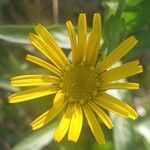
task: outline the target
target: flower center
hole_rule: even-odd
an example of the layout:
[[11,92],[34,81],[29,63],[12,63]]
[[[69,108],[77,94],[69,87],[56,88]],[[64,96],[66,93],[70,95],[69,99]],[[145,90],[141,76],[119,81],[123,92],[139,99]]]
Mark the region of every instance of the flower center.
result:
[[97,74],[94,69],[87,66],[77,64],[74,66],[67,67],[65,72],[63,73],[61,86],[62,90],[65,92],[66,97],[69,102],[77,102],[81,104],[85,103],[86,101],[91,99],[97,95],[98,91],[97,84],[98,86]]

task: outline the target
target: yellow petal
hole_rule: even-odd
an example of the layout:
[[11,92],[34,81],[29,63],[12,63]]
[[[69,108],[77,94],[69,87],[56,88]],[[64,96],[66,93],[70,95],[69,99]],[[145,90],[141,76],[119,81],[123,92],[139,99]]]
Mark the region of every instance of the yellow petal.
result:
[[68,140],[72,141],[77,142],[78,139],[80,135],[82,127],[83,122],[83,118],[81,106],[80,105],[76,105],[74,109],[74,113],[73,113],[70,126],[68,136]]
[[77,54],[77,58],[79,62],[83,61],[83,57],[84,59],[83,55],[86,47],[86,42],[87,28],[86,15],[81,13],[79,16],[78,23],[78,45]]
[[57,53],[54,53],[52,49],[42,40],[37,36],[34,34],[30,33],[29,38],[33,45],[42,53],[49,59],[61,70],[62,70],[65,66],[62,61],[56,54]]
[[54,138],[57,142],[61,141],[66,134],[69,128],[70,123],[72,115],[71,111],[72,107],[69,103],[66,110],[66,111],[61,120],[54,134]]
[[72,54],[72,62],[76,62],[77,60],[77,45],[76,34],[73,26],[71,21],[67,21],[66,24],[70,39]]
[[53,105],[57,105],[58,102],[62,99],[64,99],[64,92],[63,94],[62,90],[59,90],[56,94],[54,100]]
[[131,107],[128,105],[126,105],[127,108],[130,113],[129,114],[129,118],[133,119],[133,120],[137,119],[138,115],[136,111]]
[[92,102],[93,101],[89,102],[89,105],[97,114],[106,125],[110,130],[113,126],[112,122],[108,116],[109,115],[105,115],[107,114],[99,107],[94,103]]
[[129,82],[127,83],[110,83],[102,84],[100,88],[100,90],[104,90],[115,89],[125,89],[132,90],[139,89],[139,84],[137,83],[133,83]]
[[102,130],[94,114],[88,105],[84,105],[83,108],[85,115],[89,125],[92,132],[95,137],[95,139],[96,139],[98,143],[103,144],[107,143],[105,142],[105,138]]
[[106,93],[101,93],[97,99],[93,101],[102,107],[114,113],[115,113],[124,117],[127,117],[132,119],[136,119],[138,116],[134,109],[130,107],[130,106],[116,98]]
[[11,82],[12,86],[20,87],[31,86],[35,86],[42,85],[58,83],[60,79],[54,76],[38,75],[21,75],[23,76],[19,76],[11,78]]
[[9,95],[9,103],[16,103],[30,100],[41,97],[49,95],[57,92],[59,88],[58,87],[50,86],[44,86],[40,87],[32,89],[25,90],[11,95],[10,97]]
[[99,13],[95,13],[97,14],[94,14],[93,24],[93,28],[89,36],[87,41],[87,45],[85,53],[85,56],[86,64],[94,65],[96,61],[99,48],[100,48],[101,30],[101,17]]
[[60,105],[54,105],[51,109],[47,111],[36,119],[31,123],[32,129],[35,130],[40,128],[44,126],[55,118],[64,107],[66,103],[65,104],[62,100],[59,104]]
[[59,76],[61,76],[61,71],[52,65],[45,61],[39,58],[32,55],[27,55],[26,60],[27,60],[40,66],[48,70],[49,70],[55,74]]
[[130,37],[123,42],[108,55],[97,67],[98,72],[102,72],[111,66],[124,56],[136,45],[137,41],[134,36],[132,36]]
[[143,71],[142,68],[142,66],[141,65],[137,65],[137,63],[140,61],[133,61],[128,63],[127,63],[115,68],[111,69],[100,74],[99,77],[100,81],[104,83],[110,82],[122,79],[122,78],[126,78],[133,75],[137,74]]
[[54,52],[57,56],[58,57],[63,61],[65,65],[69,65],[70,64],[67,58],[59,46],[55,40],[48,31],[45,27],[40,24],[38,24],[35,28],[36,31],[39,37],[44,41],[45,41],[46,44],[50,46],[53,51],[53,54]]

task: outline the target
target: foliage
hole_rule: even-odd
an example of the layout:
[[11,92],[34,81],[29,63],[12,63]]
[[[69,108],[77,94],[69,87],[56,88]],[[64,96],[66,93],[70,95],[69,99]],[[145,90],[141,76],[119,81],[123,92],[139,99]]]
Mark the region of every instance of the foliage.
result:
[[[15,1],[15,3],[9,0],[1,0],[0,5],[1,10],[0,13],[1,22],[0,31],[0,108],[0,150],[10,149],[17,150],[34,149],[35,144],[38,149],[55,149],[62,150],[77,149],[81,150],[86,149],[95,150],[99,149],[104,150],[131,150],[129,149],[138,150],[149,150],[150,144],[150,138],[149,134],[150,126],[150,118],[148,117],[150,113],[149,91],[150,87],[148,83],[149,79],[150,71],[148,62],[150,58],[148,54],[150,50],[150,1],[148,0],[105,0],[99,1],[93,0],[92,2],[84,1],[78,1],[76,2],[63,0],[58,4],[60,5],[59,16],[60,22],[55,24],[53,22],[52,12],[45,16],[49,10],[49,6],[52,10],[52,4],[47,0],[43,2],[39,0],[33,0],[32,2],[29,0]],[[34,65],[30,65],[24,59],[27,53],[27,50],[31,53],[35,53],[34,49],[30,44],[27,38],[28,34],[33,31],[34,27],[33,23],[41,23],[48,24],[48,29],[64,50],[65,54],[69,54],[70,44],[67,31],[64,25],[64,20],[72,18],[77,23],[76,16],[82,11],[86,12],[89,20],[91,20],[91,13],[96,11],[101,12],[103,22],[103,39],[100,57],[101,59],[122,41],[127,37],[133,34],[135,35],[139,42],[135,49],[127,56],[123,60],[123,62],[128,60],[135,59],[138,57],[141,59],[145,69],[144,74],[137,76],[136,80],[140,80],[141,90],[136,92],[132,96],[130,93],[121,91],[113,92],[123,99],[134,105],[139,113],[139,117],[140,119],[134,122],[111,115],[114,123],[113,133],[104,127],[103,128],[108,140],[107,145],[99,145],[94,141],[92,136],[85,123],[85,130],[82,131],[86,133],[81,136],[79,142],[76,144],[65,141],[57,144],[52,140],[52,135],[56,122],[52,126],[48,126],[35,132],[30,129],[29,125],[31,121],[34,118],[44,110],[43,105],[47,105],[47,108],[52,103],[48,101],[52,97],[47,97],[44,99],[38,100],[34,104],[30,101],[27,105],[25,104],[9,105],[7,99],[8,95],[21,89],[17,88],[11,87],[9,83],[9,78],[13,76],[29,72],[43,72]],[[143,101],[139,100],[139,97],[143,97]],[[135,81],[135,78],[131,78],[130,81]],[[77,6],[72,9],[72,5]],[[38,13],[41,17],[36,17]],[[47,21],[49,15],[50,21]],[[34,8],[32,13],[32,7]]]

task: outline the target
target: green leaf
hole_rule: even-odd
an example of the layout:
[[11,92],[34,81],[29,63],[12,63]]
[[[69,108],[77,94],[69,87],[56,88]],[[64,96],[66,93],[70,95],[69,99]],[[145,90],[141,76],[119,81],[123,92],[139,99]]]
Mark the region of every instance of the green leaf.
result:
[[119,0],[102,0],[102,5],[105,11],[104,12],[104,18],[107,20],[111,15],[115,14],[119,3]]
[[92,150],[114,150],[114,146],[113,142],[107,141],[107,143],[102,145],[103,144],[94,143],[93,146]]
[[[30,43],[27,38],[28,38],[29,33],[34,32],[34,27],[32,26],[18,26],[11,25],[7,26],[0,26],[0,39],[10,42],[22,44],[30,44]],[[62,25],[54,25],[56,26],[52,26],[48,27],[49,32],[50,32],[62,48],[69,49],[70,47],[70,43],[68,35],[66,28]]]
[[136,33],[135,36],[138,41],[138,42],[134,50],[133,50],[127,55],[123,58],[124,61],[128,61],[129,60],[134,59],[138,56],[139,56],[143,53],[147,51],[147,52],[150,51],[150,30],[143,30],[143,31]]
[[[133,123],[135,123],[135,121],[131,120],[132,119],[122,117],[112,113],[110,113],[110,115],[114,125],[113,130],[113,134],[114,140],[115,150],[135,150],[136,148],[135,140],[134,135]],[[126,90],[109,90],[108,93],[113,96],[123,101],[131,106],[131,97],[130,93]],[[119,66],[123,63],[120,62],[116,62],[111,68]],[[122,79],[122,82],[126,82],[126,80],[124,79]]]
[[[149,7],[150,5],[150,1],[148,0],[144,0],[141,2],[137,2],[136,4],[132,4],[128,3],[126,7],[126,11],[123,12],[122,17],[124,18],[127,25],[127,32],[128,34],[132,34],[137,31],[141,29],[144,25],[150,23],[150,11]],[[138,0],[140,1],[142,0]]]
[[34,150],[36,147],[36,150],[39,150],[43,148],[41,147],[43,147],[50,143],[53,139],[53,135],[56,124],[55,122],[54,124],[52,124],[37,131],[33,131],[33,133],[23,140],[12,149],[13,150]]
[[142,2],[144,0],[129,0],[125,2],[128,4],[126,5],[135,6]]
[[128,120],[124,118],[119,117],[115,117],[114,120],[114,130],[113,130],[114,132],[113,133],[115,146],[115,150],[127,150],[134,149],[132,150],[136,149],[134,138],[133,130],[131,121]]
[[146,117],[148,118],[145,118],[145,120],[141,120],[141,122],[139,124],[135,126],[135,130],[142,138],[140,139],[146,141],[145,146],[147,146],[148,150],[150,150],[150,117]]
[[[136,147],[134,139],[133,121],[133,120],[125,118],[112,114],[111,113],[111,117],[113,121],[114,126],[113,130],[114,142],[115,146],[115,150],[129,150],[133,149],[132,150],[136,149]],[[109,91],[111,95],[113,95],[115,97],[119,98],[121,100],[126,100],[125,103],[129,103],[130,99],[130,95],[127,91],[117,90],[113,90]]]
[[136,34],[135,35],[138,41],[138,44],[136,49],[137,51],[141,51],[142,52],[144,50],[150,50],[149,47],[150,49],[150,30],[147,30],[139,32]]
[[104,31],[104,41],[105,41],[107,46],[110,52],[110,50],[111,50],[119,44],[125,36],[126,32],[125,22],[124,19],[119,18],[113,15],[106,21]]

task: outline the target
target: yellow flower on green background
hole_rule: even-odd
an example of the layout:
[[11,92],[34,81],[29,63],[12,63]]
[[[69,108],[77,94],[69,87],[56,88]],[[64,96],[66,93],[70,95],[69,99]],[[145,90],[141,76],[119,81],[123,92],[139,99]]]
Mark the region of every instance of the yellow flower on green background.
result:
[[32,55],[27,55],[26,59],[31,62],[50,71],[50,75],[39,74],[18,76],[11,79],[12,86],[21,87],[26,87],[31,86],[32,88],[13,94],[9,97],[9,103],[15,103],[22,102],[45,96],[52,94],[56,94],[53,102],[53,106],[47,111],[32,122],[31,125],[33,130],[39,129],[51,121],[63,110],[64,114],[54,134],[54,139],[59,142],[68,132],[68,140],[76,142],[80,135],[83,123],[83,116],[85,115],[90,128],[98,143],[105,144],[105,139],[104,134],[98,121],[98,117],[102,120],[107,127],[111,129],[113,125],[108,115],[103,111],[107,110],[121,116],[133,119],[136,119],[138,116],[135,110],[125,103],[105,92],[110,89],[127,89],[131,90],[140,88],[138,83],[125,82],[127,83],[119,82],[119,80],[142,72],[142,66],[140,65],[138,59],[114,68],[109,68],[125,55],[136,45],[137,41],[134,36],[129,37],[104,58],[103,62],[97,63],[97,58],[99,51],[102,31],[101,30],[101,19],[100,14],[96,13],[93,19],[93,26],[91,32],[87,34],[87,29],[86,14],[79,14],[77,33],[76,33],[71,21],[67,21],[66,24],[70,38],[72,54],[72,60],[70,61],[65,55],[59,46],[46,28],[39,24],[35,28],[36,34],[30,34],[29,38],[31,42],[44,56],[50,60],[50,62],[48,62]]

